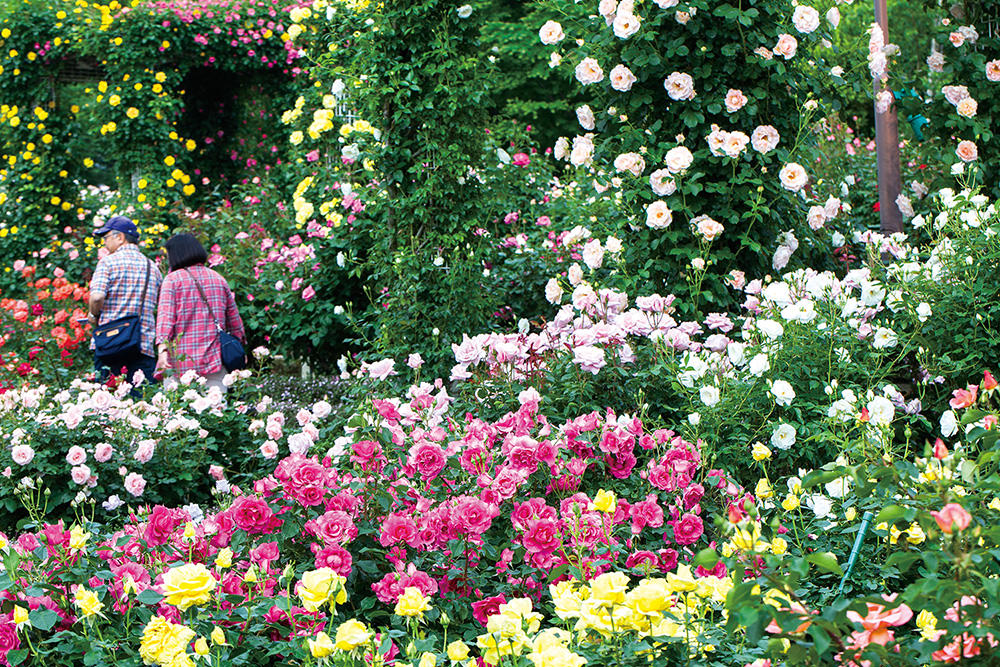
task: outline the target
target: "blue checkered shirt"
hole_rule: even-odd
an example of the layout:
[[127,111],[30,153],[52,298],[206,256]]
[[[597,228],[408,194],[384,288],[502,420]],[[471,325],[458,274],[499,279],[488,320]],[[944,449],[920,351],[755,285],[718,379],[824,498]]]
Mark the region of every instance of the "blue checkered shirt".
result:
[[98,324],[102,325],[122,317],[139,314],[141,297],[146,273],[146,265],[150,266],[148,286],[142,311],[141,326],[141,353],[155,358],[155,313],[162,276],[157,266],[145,257],[135,244],[125,244],[117,251],[100,260],[91,279],[90,288],[91,292],[101,291],[106,295]]

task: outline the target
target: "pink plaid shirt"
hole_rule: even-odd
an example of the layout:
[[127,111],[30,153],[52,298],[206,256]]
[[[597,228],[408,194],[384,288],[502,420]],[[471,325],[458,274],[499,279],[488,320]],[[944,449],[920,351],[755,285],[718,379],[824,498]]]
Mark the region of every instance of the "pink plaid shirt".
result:
[[[163,280],[160,292],[156,331],[156,343],[169,343],[170,366],[178,373],[194,370],[203,376],[223,370],[216,323],[240,340],[245,340],[244,326],[228,283],[221,275],[203,265],[195,265],[183,270],[172,271]],[[211,315],[199,293],[194,279],[200,284],[211,307]]]

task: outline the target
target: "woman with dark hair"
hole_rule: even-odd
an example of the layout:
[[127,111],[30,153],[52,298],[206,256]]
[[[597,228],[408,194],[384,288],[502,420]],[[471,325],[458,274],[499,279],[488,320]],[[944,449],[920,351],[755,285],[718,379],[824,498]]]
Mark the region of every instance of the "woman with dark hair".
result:
[[222,380],[226,373],[222,363],[219,329],[226,331],[241,341],[245,341],[244,325],[238,311],[232,291],[224,277],[206,266],[207,254],[201,243],[191,234],[177,234],[167,241],[164,248],[168,258],[169,272],[161,285],[157,316],[156,339],[158,349],[157,372],[170,368],[179,375],[192,369],[208,380],[208,386],[216,386],[225,391]]

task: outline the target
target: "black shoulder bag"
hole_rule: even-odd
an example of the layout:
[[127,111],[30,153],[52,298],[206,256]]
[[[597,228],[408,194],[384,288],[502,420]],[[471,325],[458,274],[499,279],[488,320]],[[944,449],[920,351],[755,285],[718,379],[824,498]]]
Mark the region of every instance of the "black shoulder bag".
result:
[[96,356],[100,361],[107,363],[129,358],[138,357],[141,353],[141,344],[142,314],[145,306],[145,302],[152,263],[147,259],[146,271],[138,314],[121,317],[95,328],[93,332]]
[[216,328],[220,345],[222,365],[230,372],[243,369],[247,366],[246,354],[243,344],[218,323],[200,283],[186,268],[184,270],[194,282]]

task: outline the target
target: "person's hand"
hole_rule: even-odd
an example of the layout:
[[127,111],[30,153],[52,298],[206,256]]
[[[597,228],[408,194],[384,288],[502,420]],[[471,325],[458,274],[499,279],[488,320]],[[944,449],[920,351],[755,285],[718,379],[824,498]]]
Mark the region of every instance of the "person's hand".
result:
[[87,318],[88,322],[92,325],[97,325],[97,319],[95,315],[91,312],[88,312]]
[[170,368],[168,353],[165,351],[161,351],[158,356],[154,372],[154,377],[161,377],[164,371]]

